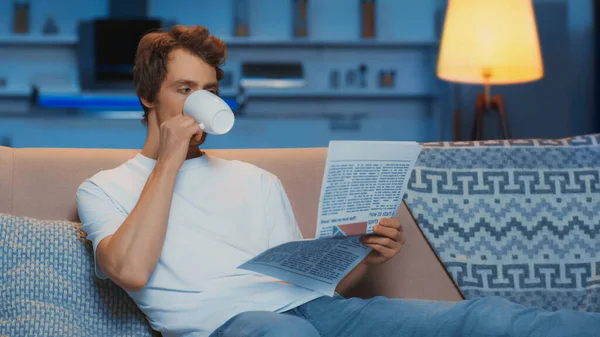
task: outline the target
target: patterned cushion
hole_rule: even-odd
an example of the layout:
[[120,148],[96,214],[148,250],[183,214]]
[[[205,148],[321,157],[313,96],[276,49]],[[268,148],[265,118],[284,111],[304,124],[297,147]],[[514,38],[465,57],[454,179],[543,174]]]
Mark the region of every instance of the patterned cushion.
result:
[[565,308],[583,311],[600,311],[600,134],[557,140],[530,140],[440,143],[425,144],[408,186],[406,200],[417,222],[450,274],[467,299],[495,295],[526,305],[538,306],[550,310]]
[[5,214],[0,215],[0,336],[160,336],[151,330],[145,318],[128,295],[110,281],[103,281],[94,277],[92,250],[79,224],[65,221],[44,221]]

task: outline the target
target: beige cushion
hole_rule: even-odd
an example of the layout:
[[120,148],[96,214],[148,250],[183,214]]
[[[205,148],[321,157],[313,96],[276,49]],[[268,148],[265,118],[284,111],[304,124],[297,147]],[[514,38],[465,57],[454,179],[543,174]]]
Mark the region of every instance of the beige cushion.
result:
[[0,213],[9,213],[11,209],[13,194],[12,188],[13,184],[13,155],[14,153],[11,148],[5,147],[0,146]]
[[[75,221],[79,220],[76,212],[75,193],[81,183],[99,171],[114,168],[134,156],[140,151],[133,150],[76,149],[14,149],[14,185],[19,187],[14,190],[11,213],[15,215],[26,215],[42,219],[55,219]],[[296,214],[297,220],[304,235],[308,237],[314,236],[319,194],[324,167],[325,149],[274,149],[272,150],[223,150],[207,151],[208,154],[228,159],[237,159],[254,164],[278,176],[282,181]]]
[[[113,168],[134,156],[139,150],[85,149],[13,149],[0,146],[0,212],[43,219],[78,221],[75,198],[75,193],[79,185],[87,178],[102,170]],[[355,293],[364,297],[379,295],[394,297],[458,300],[461,296],[424,238],[406,208],[402,207],[398,215],[405,227],[407,242],[401,254],[383,266],[374,268]],[[305,237],[314,237],[315,231],[319,197],[327,150],[323,148],[308,149],[260,149],[238,150],[209,150],[208,154],[227,159],[236,159],[254,164],[278,176],[283,184],[291,203],[299,225]]]

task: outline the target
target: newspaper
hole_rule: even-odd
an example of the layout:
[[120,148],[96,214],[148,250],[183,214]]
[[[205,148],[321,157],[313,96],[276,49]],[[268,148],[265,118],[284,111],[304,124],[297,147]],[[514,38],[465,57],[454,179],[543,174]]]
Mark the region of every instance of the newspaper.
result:
[[408,180],[421,149],[420,145],[414,142],[339,141],[332,141],[329,145],[327,159],[320,196],[316,234],[316,238],[285,243],[270,249],[243,264],[239,268],[253,271],[313,290],[332,297],[338,283],[368,255],[372,249],[361,244],[359,240],[362,235],[373,233],[373,228],[381,218],[389,218],[394,217],[401,203]]

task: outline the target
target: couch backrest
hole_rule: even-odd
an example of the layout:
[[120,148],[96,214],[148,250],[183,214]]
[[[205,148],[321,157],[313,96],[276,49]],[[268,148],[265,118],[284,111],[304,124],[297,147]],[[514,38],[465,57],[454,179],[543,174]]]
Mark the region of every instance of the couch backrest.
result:
[[[0,193],[0,212],[34,217],[39,219],[79,221],[76,210],[75,193],[81,183],[99,171],[114,168],[134,156],[139,150],[89,149],[36,149],[32,148],[16,149],[0,146],[0,191],[8,191]],[[227,159],[236,159],[254,164],[278,176],[282,181],[295,212],[299,224],[305,236],[314,236],[314,227],[326,154],[326,149],[321,149],[213,150],[206,153]]]
[[[31,148],[16,149],[0,146],[0,212],[41,219],[78,221],[76,208],[75,193],[81,183],[99,171],[114,168],[134,156],[139,150]],[[441,264],[422,235],[407,209],[403,205],[397,216],[404,225],[407,238],[407,243],[402,253],[390,263],[378,268],[374,268],[358,291],[358,295],[366,296],[383,295],[393,297],[402,297],[455,300],[462,298]],[[300,149],[256,149],[234,150],[208,150],[208,154],[227,159],[235,159],[254,164],[278,176],[282,182],[292,205],[298,223],[305,237],[314,237],[320,192],[327,150],[322,148]]]

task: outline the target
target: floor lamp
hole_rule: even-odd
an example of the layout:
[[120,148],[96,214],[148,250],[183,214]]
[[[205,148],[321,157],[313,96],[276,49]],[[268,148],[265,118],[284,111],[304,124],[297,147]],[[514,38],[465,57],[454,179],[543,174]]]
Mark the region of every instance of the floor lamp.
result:
[[[484,92],[477,95],[471,139],[476,140],[482,139],[484,116],[489,112],[499,114],[503,139],[511,138],[507,112],[502,95],[491,96],[491,85],[498,85],[530,82],[542,78],[544,72],[534,12],[531,0],[449,0],[445,20],[437,68],[437,74],[441,79],[453,82],[484,85]],[[455,128],[460,122],[460,111],[455,111]]]

